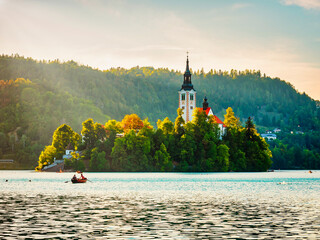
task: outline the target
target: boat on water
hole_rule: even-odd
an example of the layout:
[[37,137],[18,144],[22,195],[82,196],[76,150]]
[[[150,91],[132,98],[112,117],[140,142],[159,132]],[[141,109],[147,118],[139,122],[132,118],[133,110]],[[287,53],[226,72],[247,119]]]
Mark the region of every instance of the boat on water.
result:
[[76,175],[76,174],[72,177],[71,182],[74,183],[86,183],[87,182],[87,178],[84,177],[82,173],[83,172],[79,173],[82,175],[78,178]]
[[85,179],[76,178],[78,179],[71,179],[71,182],[74,183],[86,183],[87,181],[86,177]]

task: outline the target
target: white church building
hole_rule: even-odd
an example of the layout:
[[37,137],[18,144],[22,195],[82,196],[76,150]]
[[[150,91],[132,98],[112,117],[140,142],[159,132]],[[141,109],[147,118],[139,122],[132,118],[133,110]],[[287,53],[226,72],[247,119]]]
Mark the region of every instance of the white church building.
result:
[[[193,85],[191,79],[191,73],[189,67],[189,60],[187,55],[186,68],[186,70],[184,74],[184,80],[181,88],[179,92],[178,90],[179,96],[179,109],[180,107],[183,111],[183,115],[182,116],[185,122],[186,123],[193,120],[193,115],[192,117],[193,111],[196,107],[196,91],[193,87]],[[220,130],[220,134],[221,136],[225,134],[226,132],[226,127],[222,121],[215,115],[214,114],[213,110],[208,106],[207,98],[205,96],[203,103],[203,107],[201,108],[200,109],[206,112],[207,115],[210,116],[212,115],[217,123]]]

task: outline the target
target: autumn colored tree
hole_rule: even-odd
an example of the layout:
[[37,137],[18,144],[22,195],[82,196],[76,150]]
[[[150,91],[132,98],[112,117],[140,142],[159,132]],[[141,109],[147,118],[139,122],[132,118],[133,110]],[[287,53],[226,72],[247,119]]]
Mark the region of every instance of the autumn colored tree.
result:
[[177,111],[177,117],[175,121],[174,129],[175,133],[181,136],[182,135],[184,130],[183,131],[183,126],[185,123],[185,122],[182,116],[183,114],[183,110],[180,108],[178,108]]
[[45,166],[50,164],[53,163],[54,159],[56,155],[57,151],[55,147],[51,145],[47,146],[46,146],[44,150],[41,153],[39,157],[38,166],[37,165],[36,170],[40,170]]
[[121,133],[123,132],[123,128],[121,126],[121,122],[119,122],[115,120],[109,120],[105,125],[106,132],[107,131],[114,131],[116,133]]
[[235,115],[232,108],[230,107],[228,107],[226,111],[226,114],[224,116],[225,120],[224,118],[224,124],[227,126],[225,127],[232,128],[239,128],[241,125],[239,118],[235,117]]
[[134,130],[136,132],[143,128],[143,121],[139,118],[137,114],[132,114],[130,115],[126,115],[121,122],[121,126],[124,130],[125,133],[127,133],[131,130]]

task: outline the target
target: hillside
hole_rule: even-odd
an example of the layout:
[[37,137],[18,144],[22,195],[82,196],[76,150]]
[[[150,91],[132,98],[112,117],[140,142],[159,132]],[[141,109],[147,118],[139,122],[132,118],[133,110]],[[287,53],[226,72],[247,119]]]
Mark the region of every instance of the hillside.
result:
[[[176,117],[176,110],[178,106],[177,93],[181,86],[183,79],[181,72],[165,69],[155,69],[151,67],[137,67],[129,69],[118,68],[102,71],[86,66],[81,66],[73,61],[62,63],[57,60],[48,62],[35,60],[18,56],[11,56],[1,55],[0,60],[0,125],[0,131],[1,155],[17,154],[22,145],[31,148],[17,158],[26,165],[35,165],[40,150],[51,141],[52,132],[62,123],[70,125],[75,131],[80,132],[81,124],[85,119],[92,118],[96,121],[104,124],[110,118],[120,120],[127,114],[136,113],[142,118],[148,117],[150,122],[155,126],[155,122],[168,116],[173,122]],[[300,131],[314,135],[320,128],[319,120],[320,112],[317,102],[305,94],[298,93],[291,84],[279,79],[261,75],[259,71],[240,71],[233,70],[226,72],[212,70],[207,73],[201,71],[193,72],[192,81],[197,93],[197,104],[200,108],[203,96],[207,96],[210,106],[218,116],[222,118],[227,107],[232,107],[236,115],[244,122],[249,116],[253,117],[260,131],[270,128],[279,127],[285,132]],[[316,149],[315,153],[319,154],[318,146],[312,143],[309,150]],[[288,140],[288,150],[293,144]]]

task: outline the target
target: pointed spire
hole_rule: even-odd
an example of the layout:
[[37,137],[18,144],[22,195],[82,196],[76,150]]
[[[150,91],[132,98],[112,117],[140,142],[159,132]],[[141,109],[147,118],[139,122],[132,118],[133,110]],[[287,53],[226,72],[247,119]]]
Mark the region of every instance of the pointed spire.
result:
[[184,81],[181,89],[188,90],[194,89],[191,81],[191,74],[189,68],[189,64],[188,53],[190,52],[187,52],[186,69],[185,73],[184,74]]
[[187,50],[187,55],[186,68],[186,72],[190,72],[189,68],[189,64],[188,53],[189,53]]

